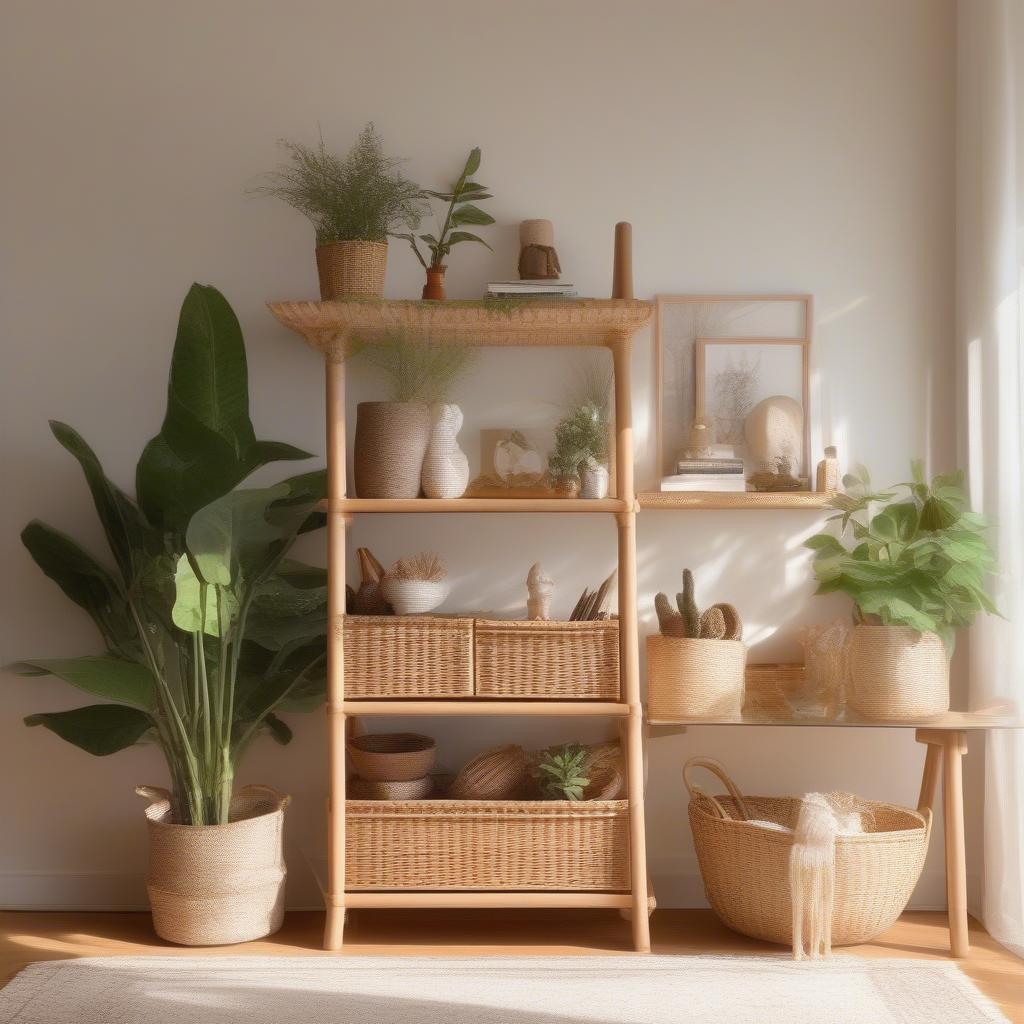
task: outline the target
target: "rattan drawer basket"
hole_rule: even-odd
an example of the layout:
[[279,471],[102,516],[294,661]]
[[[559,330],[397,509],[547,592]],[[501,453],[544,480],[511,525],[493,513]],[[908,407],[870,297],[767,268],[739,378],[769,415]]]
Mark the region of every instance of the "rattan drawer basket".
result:
[[619,625],[616,619],[577,622],[496,620],[477,619],[475,630],[475,665],[476,693],[478,697],[617,701],[620,696],[619,671]]
[[452,698],[473,696],[473,619],[436,616],[349,616],[344,617],[345,696],[350,699],[371,698]]
[[346,805],[346,887],[350,889],[477,890],[627,890],[630,886],[628,801],[347,801]]

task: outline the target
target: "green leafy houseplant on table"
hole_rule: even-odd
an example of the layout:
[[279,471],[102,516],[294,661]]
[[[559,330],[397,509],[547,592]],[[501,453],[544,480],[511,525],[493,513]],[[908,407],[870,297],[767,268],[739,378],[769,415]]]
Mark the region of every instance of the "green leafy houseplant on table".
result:
[[969,626],[978,612],[998,613],[983,585],[995,562],[985,534],[989,524],[985,518],[970,511],[961,472],[937,476],[928,484],[920,462],[912,463],[912,480],[883,492],[873,491],[867,469],[843,477],[847,493],[838,493],[828,504],[838,512],[829,519],[841,523],[842,534],[852,537],[849,546],[828,531],[816,535],[805,542],[815,553],[813,568],[819,583],[817,593],[845,592],[853,600],[855,622],[909,627],[908,629],[938,633],[951,653],[956,628]]
[[160,432],[144,448],[136,470],[136,502],[107,478],[94,452],[69,425],[52,422],[53,435],[81,464],[116,568],[108,568],[69,537],[37,520],[26,526],[21,538],[39,567],[94,620],[107,650],[101,655],[61,659],[31,659],[18,666],[24,675],[55,675],[102,701],[84,708],[29,716],[26,724],[43,726],[91,754],[104,756],[145,740],[156,740],[165,755],[171,776],[175,821],[196,825],[227,823],[237,762],[260,731],[286,744],[292,733],[275,712],[309,710],[322,703],[324,689],[326,573],[286,559],[297,534],[323,525],[314,505],[325,494],[323,471],[296,476],[264,489],[235,489],[252,471],[271,462],[312,457],[289,444],[257,440],[250,418],[244,342],[237,319],[224,297],[213,288],[194,285],[183,302],[170,373],[167,410]]

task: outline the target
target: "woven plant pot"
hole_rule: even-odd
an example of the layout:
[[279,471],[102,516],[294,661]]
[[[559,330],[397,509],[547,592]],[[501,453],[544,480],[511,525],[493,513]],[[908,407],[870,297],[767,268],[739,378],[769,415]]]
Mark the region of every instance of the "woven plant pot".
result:
[[433,767],[436,754],[436,743],[431,737],[412,733],[372,733],[352,738],[347,746],[358,776],[365,780],[373,782],[402,782],[423,779]]
[[742,641],[678,638],[654,634],[647,637],[648,685],[648,709],[651,720],[708,719],[738,717],[742,712],[746,650]]
[[357,241],[341,241],[321,245],[316,248],[316,259],[322,300],[330,300],[353,296],[379,297],[383,295],[388,248],[387,242]]
[[417,615],[424,615],[443,603],[449,592],[449,584],[444,580],[435,581],[398,578],[386,575],[382,580],[381,588],[385,598],[392,607],[396,616]]
[[354,477],[357,496],[361,498],[415,498],[419,495],[422,466],[432,430],[432,417],[430,407],[423,403],[387,402],[364,402],[358,404],[354,446]]
[[230,824],[199,826],[177,824],[173,821],[170,793],[160,788],[139,786],[135,792],[151,801],[146,813],[150,844],[149,868],[146,881],[155,931],[164,940],[188,946],[222,945],[254,940],[277,932],[283,920],[286,869],[282,847],[284,811],[290,799],[265,786],[244,786],[231,801]]
[[850,677],[849,705],[862,717],[873,720],[911,720],[939,715],[949,710],[949,663],[944,644],[937,634],[930,632],[920,633],[907,627],[860,624],[854,628],[849,655]]

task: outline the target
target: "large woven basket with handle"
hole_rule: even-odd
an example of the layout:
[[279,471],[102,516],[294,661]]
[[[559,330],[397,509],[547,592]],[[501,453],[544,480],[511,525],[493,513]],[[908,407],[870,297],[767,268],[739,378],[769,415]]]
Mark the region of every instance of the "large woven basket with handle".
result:
[[161,788],[141,786],[135,792],[151,801],[145,812],[150,836],[150,860],[146,882],[156,933],[165,940],[191,946],[237,943],[263,937],[279,930],[283,920],[286,870],[282,847],[284,812],[290,798],[262,785],[245,786],[232,798],[228,825],[184,825],[174,821],[170,794]]
[[[793,944],[790,856],[801,798],[743,796],[718,761],[695,757],[684,766],[684,780],[690,795],[689,818],[707,899],[722,921],[734,930],[759,939],[789,945]],[[836,836],[832,945],[865,943],[892,925],[904,910],[921,874],[931,829],[931,810],[915,811],[892,804],[863,800],[854,807],[861,815],[864,834]],[[711,797],[691,781],[697,768],[705,768],[721,779],[730,796]],[[775,829],[756,822],[771,822],[791,831]]]

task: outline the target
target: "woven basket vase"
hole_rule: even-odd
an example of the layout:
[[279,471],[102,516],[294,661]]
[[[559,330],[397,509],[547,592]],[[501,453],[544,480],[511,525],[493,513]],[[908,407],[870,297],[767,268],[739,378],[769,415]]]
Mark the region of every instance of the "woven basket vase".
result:
[[284,811],[290,799],[265,786],[244,786],[231,801],[230,824],[199,826],[177,824],[173,821],[170,794],[164,789],[141,786],[135,792],[152,801],[145,811],[150,839],[150,860],[146,882],[155,931],[164,940],[188,946],[220,945],[254,940],[278,931],[283,921],[286,868],[282,848]]
[[400,782],[423,779],[433,767],[436,755],[436,745],[433,738],[416,733],[372,733],[354,737],[349,741],[348,750],[358,776],[367,781]]
[[742,712],[746,650],[742,641],[678,638],[654,634],[647,637],[648,683],[648,708],[650,719],[668,721],[682,719],[738,717]]
[[[694,758],[683,770],[690,793],[689,818],[707,899],[724,924],[741,933],[770,942],[792,946],[792,893],[790,885],[790,855],[793,843],[793,833],[772,830],[752,822],[769,821],[794,829],[802,802],[800,798],[743,796],[717,763]],[[894,805],[864,800],[857,802],[865,833],[836,836],[832,945],[848,945],[867,942],[891,926],[903,912],[918,881],[926,856],[931,824],[930,811],[918,812]],[[689,775],[699,762],[719,775],[732,795],[711,797],[690,784]]]
[[379,297],[383,295],[388,249],[387,242],[357,241],[341,241],[321,245],[316,248],[316,258],[321,296],[324,301],[354,296]]
[[422,465],[432,431],[432,418],[429,406],[423,403],[389,402],[363,402],[358,404],[354,446],[354,482],[357,496],[361,498],[416,498],[420,491]]
[[850,680],[849,705],[862,717],[873,720],[911,720],[943,714],[949,710],[949,663],[944,645],[939,636],[931,632],[920,633],[907,627],[860,624],[854,629],[849,654]]

